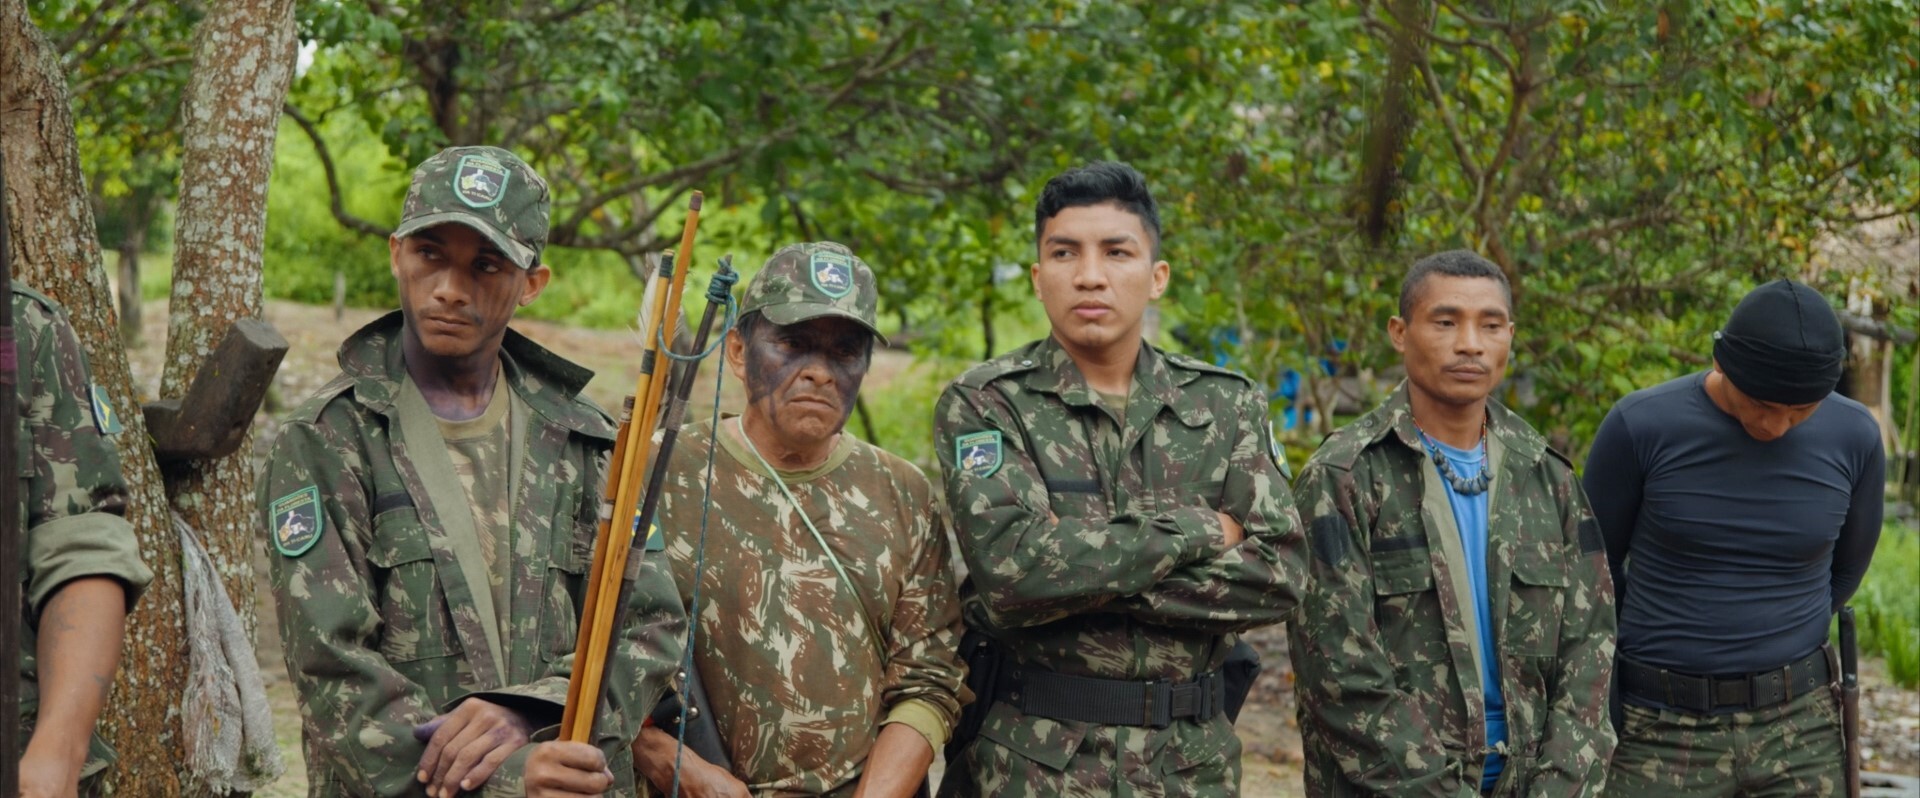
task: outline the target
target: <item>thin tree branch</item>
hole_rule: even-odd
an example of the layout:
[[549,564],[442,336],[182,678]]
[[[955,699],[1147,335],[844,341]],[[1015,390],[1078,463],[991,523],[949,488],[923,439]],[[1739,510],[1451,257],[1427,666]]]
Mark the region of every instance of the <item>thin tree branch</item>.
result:
[[78,97],[98,86],[110,85],[129,75],[150,70],[156,70],[182,63],[190,63],[193,58],[191,53],[178,55],[161,57],[139,63],[127,65],[112,71],[89,77],[73,84],[70,90],[71,96]]
[[126,26],[138,16],[150,0],[134,0],[132,7],[114,21],[98,39],[92,40],[84,50],[68,59],[63,59],[70,70],[73,66],[84,63],[108,45],[117,41],[126,30]]
[[1502,20],[1471,14],[1461,9],[1458,4],[1447,0],[1438,0],[1438,5],[1470,24],[1478,27],[1491,28],[1505,32],[1511,32],[1513,28],[1510,21]]
[[602,4],[601,0],[582,0],[570,6],[565,6],[550,11],[545,14],[534,17],[529,23],[534,26],[545,26],[565,22],[597,6]]
[[1883,220],[1894,217],[1920,214],[1920,199],[1913,203],[1881,212],[1868,213],[1863,215],[1849,214],[1833,214],[1823,211],[1817,213],[1823,221],[1847,224],[1861,224]]
[[[57,44],[58,52],[70,54],[74,52],[78,44],[92,34],[93,30],[104,16],[107,9],[115,4],[110,0],[101,0],[80,24]],[[65,65],[71,68],[72,62]]]
[[313,145],[322,165],[330,193],[330,209],[335,219],[345,228],[370,236],[384,238],[392,235],[392,230],[349,213],[344,207],[343,197],[332,156],[315,124],[290,103],[283,103],[283,112],[303,130]]
[[[565,222],[555,228],[555,236],[572,238],[583,223],[594,211],[617,198],[652,186],[700,177],[717,168],[736,162],[796,135],[801,128],[797,122],[773,131],[748,144],[661,172],[642,176],[584,198]],[[853,91],[878,77],[930,52],[930,48],[920,48],[889,60],[897,51],[911,29],[911,25],[845,81],[824,100],[823,109],[830,109],[842,104]]]
[[618,198],[653,186],[702,176],[714,169],[737,161],[796,134],[800,128],[796,123],[772,132],[751,143],[664,171],[638,177],[584,198],[565,222],[555,228],[554,235],[572,237],[592,212]]
[[1608,238],[1621,233],[1650,226],[1671,219],[1674,213],[1664,206],[1630,216],[1612,219],[1575,230],[1550,239],[1543,249],[1548,252],[1554,252],[1577,243]]
[[1481,182],[1483,172],[1474,159],[1468,143],[1448,101],[1448,96],[1439,82],[1429,60],[1423,56],[1417,61],[1430,98],[1441,120],[1458,159],[1470,181],[1477,185]]

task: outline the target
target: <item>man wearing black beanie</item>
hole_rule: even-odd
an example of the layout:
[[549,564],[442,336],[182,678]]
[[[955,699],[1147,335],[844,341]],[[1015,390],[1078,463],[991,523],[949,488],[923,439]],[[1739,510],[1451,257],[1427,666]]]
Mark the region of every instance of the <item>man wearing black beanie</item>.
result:
[[1714,368],[1633,393],[1615,406],[1600,427],[1585,466],[1584,484],[1605,540],[1619,607],[1618,683],[1623,728],[1608,780],[1611,790],[1634,796],[1800,796],[1844,794],[1844,745],[1832,683],[1838,673],[1826,642],[1830,616],[1855,592],[1869,564],[1881,527],[1885,460],[1877,423],[1861,404],[1834,394],[1846,353],[1840,324],[1823,296],[1806,286],[1782,280],[1762,285],[1744,298],[1714,339]]

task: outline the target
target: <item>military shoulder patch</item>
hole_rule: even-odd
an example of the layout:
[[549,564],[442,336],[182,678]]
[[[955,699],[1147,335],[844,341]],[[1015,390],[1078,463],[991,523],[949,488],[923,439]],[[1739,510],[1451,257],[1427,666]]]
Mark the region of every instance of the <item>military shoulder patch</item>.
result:
[[120,433],[124,428],[120,418],[114,411],[104,387],[94,382],[90,387],[90,403],[97,430],[104,435],[112,435]]
[[274,547],[285,557],[297,557],[308,551],[321,537],[323,520],[320,512],[318,487],[309,485],[273,501],[269,510]]
[[1283,447],[1278,438],[1275,422],[1270,419],[1267,434],[1270,455],[1275,464],[1285,478],[1292,480],[1294,476]]
[[656,522],[650,528],[642,551],[651,552],[660,552],[666,550],[666,544],[663,533]]
[[955,461],[958,468],[963,472],[979,478],[986,478],[995,474],[1002,463],[1002,435],[999,431],[989,430],[962,434],[955,439]]
[[813,286],[835,300],[844,297],[853,290],[853,270],[851,257],[841,253],[829,251],[815,251],[811,256],[809,271]]
[[490,208],[498,204],[503,197],[511,173],[501,164],[492,158],[481,155],[466,155],[461,158],[456,168],[454,180],[455,196],[468,206],[478,209]]

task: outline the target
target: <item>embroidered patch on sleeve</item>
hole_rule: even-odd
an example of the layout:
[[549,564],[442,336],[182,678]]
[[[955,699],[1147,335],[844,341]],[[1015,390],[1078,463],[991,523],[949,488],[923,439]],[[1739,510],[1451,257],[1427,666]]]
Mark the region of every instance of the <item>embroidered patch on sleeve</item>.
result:
[[955,461],[960,471],[979,478],[991,477],[1002,464],[1002,436],[999,431],[990,430],[962,434],[955,439]]
[[645,540],[644,551],[649,552],[658,552],[666,550],[666,545],[663,534],[658,524],[654,523],[650,528],[647,536]]
[[273,501],[269,511],[272,527],[272,537],[275,548],[286,557],[297,557],[308,551],[321,537],[323,520],[320,512],[318,487],[309,485]]
[[90,387],[90,404],[97,430],[104,435],[112,435],[120,433],[124,428],[120,418],[114,411],[104,387],[94,382]]

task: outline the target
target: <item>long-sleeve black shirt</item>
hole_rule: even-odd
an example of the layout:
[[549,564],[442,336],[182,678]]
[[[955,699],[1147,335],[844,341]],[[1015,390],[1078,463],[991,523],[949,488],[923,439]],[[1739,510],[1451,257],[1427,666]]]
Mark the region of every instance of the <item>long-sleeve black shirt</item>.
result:
[[1824,400],[1810,418],[1773,442],[1757,441],[1706,396],[1703,371],[1633,393],[1614,407],[1598,430],[1582,480],[1603,534],[1619,600],[1619,654],[1636,662],[1698,675],[1734,675],[1778,667],[1808,654],[1826,639],[1831,613],[1849,599],[1866,572],[1881,529],[1885,465],[1878,424],[1861,404],[1836,394]]

